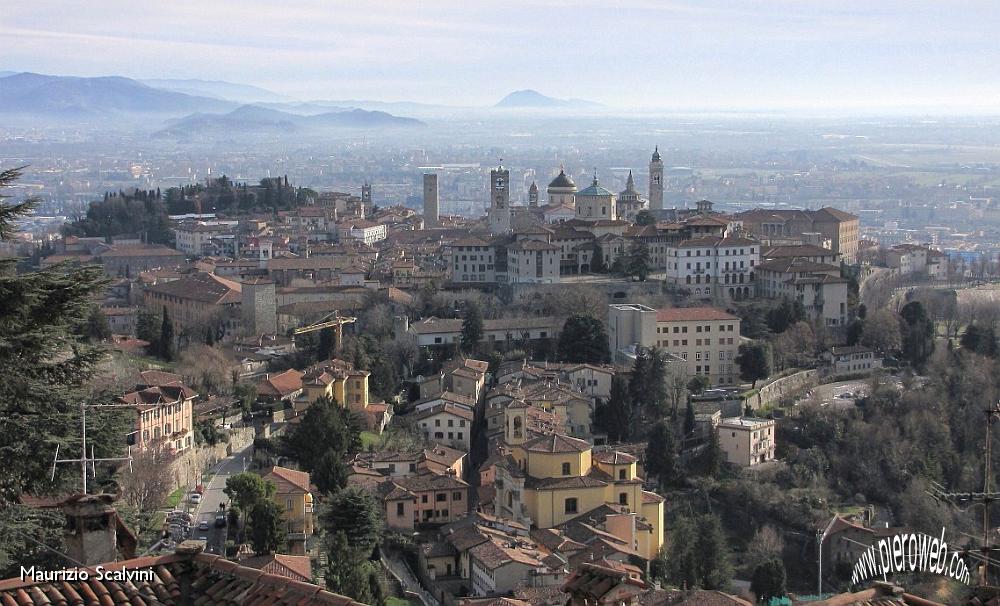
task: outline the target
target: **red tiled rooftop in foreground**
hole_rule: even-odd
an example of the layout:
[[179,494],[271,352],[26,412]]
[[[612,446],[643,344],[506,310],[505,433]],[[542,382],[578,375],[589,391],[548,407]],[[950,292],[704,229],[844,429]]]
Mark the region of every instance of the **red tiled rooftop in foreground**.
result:
[[107,571],[152,571],[153,580],[115,581],[98,579],[93,571],[88,581],[69,581],[37,582],[16,578],[0,581],[0,603],[4,606],[25,606],[59,604],[146,605],[180,606],[185,604],[237,606],[248,605],[267,605],[288,606],[306,604],[325,606],[364,606],[350,598],[329,592],[319,586],[237,564],[215,555],[199,553],[178,553],[162,556],[147,556],[103,565]]

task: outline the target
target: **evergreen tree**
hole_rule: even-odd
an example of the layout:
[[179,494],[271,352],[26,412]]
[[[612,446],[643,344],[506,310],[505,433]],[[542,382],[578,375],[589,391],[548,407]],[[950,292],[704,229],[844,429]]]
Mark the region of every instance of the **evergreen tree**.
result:
[[708,442],[704,450],[700,454],[700,459],[699,464],[701,474],[710,477],[716,477],[721,470],[722,462],[722,453],[717,430],[713,429],[709,431]]
[[[155,316],[147,310],[143,309],[137,314],[136,329],[136,338],[149,342],[151,345],[155,343],[159,335]],[[150,348],[155,350],[155,346]]]
[[644,282],[647,278],[650,271],[650,267],[651,263],[649,250],[645,243],[639,241],[635,241],[630,245],[625,262],[625,272],[628,277],[634,277],[640,281]]
[[471,352],[475,351],[483,335],[483,320],[481,311],[476,303],[467,303],[463,318],[461,333],[461,345],[463,350],[467,352]]
[[265,499],[256,503],[250,511],[248,520],[249,526],[249,539],[255,553],[259,555],[265,555],[278,552],[284,547],[286,536],[286,524],[282,517],[282,507],[270,499]]
[[671,583],[683,589],[694,589],[698,587],[698,565],[696,555],[698,547],[698,538],[697,529],[693,520],[685,518],[679,518],[676,523],[671,537],[667,576]]
[[567,362],[590,363],[604,363],[610,361],[610,353],[607,333],[602,322],[596,318],[584,315],[573,315],[566,320],[560,333],[557,348],[559,360]]
[[934,349],[934,322],[929,318],[923,305],[918,301],[911,301],[900,310],[902,351],[903,356],[917,369],[922,369],[924,364],[928,360]]
[[689,400],[685,409],[684,430],[684,437],[687,438],[694,432],[696,425],[696,416],[694,407],[692,402]]
[[322,456],[316,469],[312,472],[311,479],[322,493],[332,494],[344,488],[347,484],[349,469],[343,458],[343,454],[330,448]]
[[595,425],[607,433],[610,442],[624,442],[630,438],[631,424],[631,403],[627,384],[623,377],[615,375],[612,380],[610,395],[607,401],[599,401],[595,407],[594,420]]
[[[297,461],[304,470],[312,473],[319,472],[325,460],[329,461],[328,452],[332,451],[335,458],[344,459],[348,454],[359,451],[361,447],[360,432],[360,422],[353,413],[330,398],[324,397],[316,400],[306,411],[302,422],[284,436],[280,448],[283,454]],[[330,485],[337,484],[331,481]]]
[[760,342],[740,345],[736,360],[739,366],[741,379],[752,382],[754,389],[758,380],[765,379],[771,374],[773,367],[773,355],[770,343]]
[[699,517],[697,524],[698,537],[696,558],[698,585],[704,589],[713,590],[720,590],[727,587],[731,578],[732,571],[729,562],[729,555],[723,531],[718,518],[710,513]]
[[[88,384],[107,353],[101,346],[87,343],[78,328],[86,324],[94,301],[107,282],[100,268],[58,265],[34,272],[14,273],[15,259],[4,259],[0,261],[0,403],[0,448],[3,464],[0,474],[0,561],[0,571],[12,577],[11,562],[28,565],[35,560],[54,568],[69,564],[62,559],[52,565],[52,553],[43,553],[37,544],[26,545],[28,536],[49,544],[50,538],[61,540],[63,515],[46,516],[14,504],[23,494],[50,494],[79,489],[79,466],[57,465],[54,482],[50,479],[52,454],[58,444],[65,448],[80,448],[80,402],[98,403],[111,401],[113,394],[93,393]],[[97,458],[122,456],[125,449],[124,436],[135,421],[132,410],[97,408],[87,411],[88,442]],[[0,202],[0,241],[7,242],[15,236],[17,221],[34,209],[36,201],[31,199],[16,203]],[[20,169],[0,171],[0,188],[9,186],[20,174]],[[91,482],[91,490],[101,491],[98,480]]]
[[750,589],[755,595],[758,602],[768,602],[773,598],[783,597],[787,593],[786,586],[786,572],[783,562],[777,558],[773,558],[757,565],[754,570]]
[[370,493],[360,488],[351,487],[340,491],[330,498],[330,507],[323,515],[322,522],[325,529],[331,536],[340,533],[345,534],[349,545],[357,552],[358,556],[366,559],[370,557],[376,545],[380,542],[383,528],[382,514],[380,505]]
[[655,424],[648,437],[644,467],[647,473],[657,478],[658,485],[662,488],[674,482],[677,471],[677,464],[673,430],[667,421],[662,420]]
[[259,474],[244,472],[230,476],[226,480],[226,485],[224,492],[238,508],[244,511],[249,511],[258,503],[270,499],[276,490],[276,486],[272,483],[263,479]]
[[89,339],[96,342],[105,341],[111,337],[111,329],[106,315],[101,311],[100,307],[95,305],[88,316],[87,320],[86,333]]
[[960,340],[960,344],[964,350],[993,358],[997,357],[997,349],[998,351],[996,336],[992,326],[983,328],[972,322],[967,328]]
[[214,347],[215,343],[215,332],[212,327],[207,327],[205,335],[205,344],[210,347]]
[[159,357],[168,362],[172,361],[175,356],[176,346],[174,340],[174,328],[166,307],[163,308],[160,335],[158,341],[158,349]]

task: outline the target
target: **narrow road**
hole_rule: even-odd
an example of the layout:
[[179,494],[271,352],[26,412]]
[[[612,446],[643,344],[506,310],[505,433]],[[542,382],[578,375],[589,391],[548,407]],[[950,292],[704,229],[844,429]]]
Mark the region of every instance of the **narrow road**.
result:
[[[210,479],[205,485],[201,503],[195,507],[193,514],[193,521],[192,538],[207,540],[206,552],[225,555],[226,527],[218,528],[214,525],[217,514],[226,514],[219,506],[225,504],[227,512],[229,505],[229,499],[224,492],[228,476],[243,472],[251,462],[252,444],[241,450],[236,452],[222,460],[205,475],[212,474]],[[202,522],[207,522],[208,529],[198,529]]]

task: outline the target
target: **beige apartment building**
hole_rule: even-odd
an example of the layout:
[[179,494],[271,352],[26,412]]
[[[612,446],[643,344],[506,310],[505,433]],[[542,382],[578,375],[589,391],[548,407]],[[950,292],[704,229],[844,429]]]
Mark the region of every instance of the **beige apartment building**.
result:
[[609,306],[609,320],[608,325],[609,345],[614,363],[627,366],[637,347],[658,347],[682,362],[685,366],[687,376],[705,375],[713,385],[727,385],[739,382],[739,368],[735,360],[740,342],[740,318],[720,309],[709,307],[672,308],[656,310],[640,304],[614,304]]
[[717,427],[720,447],[724,454],[727,462],[744,467],[749,467],[775,459],[775,420],[750,417],[740,417],[722,420]]
[[655,345],[686,362],[688,376],[702,375],[708,377],[712,385],[729,385],[739,382],[739,368],[735,360],[740,342],[740,318],[720,309],[708,307],[662,309],[657,311]]

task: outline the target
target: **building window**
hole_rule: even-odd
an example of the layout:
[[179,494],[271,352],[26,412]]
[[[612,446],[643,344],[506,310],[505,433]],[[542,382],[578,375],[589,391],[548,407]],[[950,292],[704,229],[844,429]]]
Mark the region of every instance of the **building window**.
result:
[[566,462],[562,463],[562,475],[570,475],[571,471],[571,467],[570,463]]
[[460,492],[454,492],[452,498],[453,501],[461,501],[462,499],[462,493]]
[[623,492],[619,494],[619,504],[622,505],[627,505],[628,503],[628,497],[627,493]]
[[445,493],[440,493],[436,494],[436,501],[439,502],[445,502],[447,499],[447,494]]
[[565,501],[565,514],[576,514],[578,511],[578,503],[577,498],[567,498]]
[[404,515],[404,503],[399,502],[401,503],[397,503],[396,508],[396,514],[398,517]]
[[621,469],[618,474],[619,478],[619,480],[626,480],[626,471],[625,469]]

